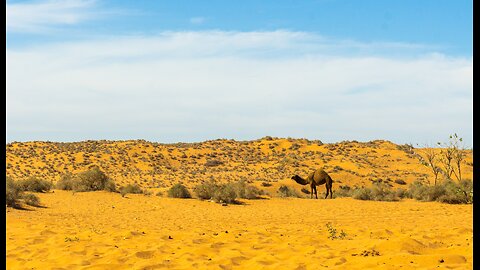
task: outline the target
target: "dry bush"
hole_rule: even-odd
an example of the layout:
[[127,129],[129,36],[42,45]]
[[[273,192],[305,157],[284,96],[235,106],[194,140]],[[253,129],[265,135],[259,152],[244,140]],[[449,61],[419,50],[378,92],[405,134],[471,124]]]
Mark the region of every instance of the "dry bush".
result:
[[137,185],[139,184],[127,184],[127,185],[120,188],[120,193],[122,196],[123,197],[127,194],[141,194],[145,192]]
[[332,190],[333,194],[332,196],[333,198],[342,197],[352,197],[353,191],[354,191],[350,186],[346,185],[344,186],[339,186],[339,188],[333,191]]
[[22,191],[15,181],[11,178],[10,177],[6,177],[6,205],[10,207],[18,208],[20,207],[20,203],[19,202],[21,198],[22,194]]
[[177,183],[169,189],[167,193],[168,197],[177,198],[191,198],[191,195],[187,188],[182,184],[181,183]]
[[56,184],[56,188],[63,190],[73,190],[77,192],[84,192],[89,191],[104,190],[112,192],[117,192],[115,182],[111,179],[99,168],[99,167],[95,166],[90,169],[79,173],[75,175],[68,173],[62,175],[60,179]]
[[373,185],[369,188],[364,187],[356,189],[352,192],[352,196],[354,199],[363,200],[387,201],[399,201],[398,197],[396,196],[396,192],[392,190],[388,184],[379,182],[371,184]]
[[240,180],[238,181],[233,183],[227,184],[232,186],[236,193],[236,197],[244,199],[257,199],[262,194],[261,190],[252,185],[248,185],[246,181],[244,180]]
[[22,196],[24,201],[27,205],[34,206],[40,206],[40,199],[35,194],[29,193],[27,194],[25,194]]
[[292,188],[285,185],[281,185],[277,191],[278,195],[283,198],[288,197],[294,197],[298,198],[300,197],[298,193]]
[[16,182],[19,188],[23,191],[38,192],[46,192],[50,190],[52,186],[51,182],[32,176],[24,180],[20,180]]
[[214,193],[213,199],[215,202],[222,203],[228,203],[226,204],[236,203],[237,193],[233,185],[229,184],[223,184],[218,187],[218,188]]
[[196,186],[195,185],[194,192],[199,199],[201,199],[208,200],[213,198],[215,193],[215,192],[219,187],[214,181],[210,181],[208,182],[202,183]]
[[409,193],[411,197],[417,200],[424,201],[435,201],[452,204],[464,204],[473,203],[473,182],[470,180],[463,180],[458,183],[451,180],[444,180],[436,185],[430,186],[426,185],[421,182],[417,181],[411,184],[409,188]]

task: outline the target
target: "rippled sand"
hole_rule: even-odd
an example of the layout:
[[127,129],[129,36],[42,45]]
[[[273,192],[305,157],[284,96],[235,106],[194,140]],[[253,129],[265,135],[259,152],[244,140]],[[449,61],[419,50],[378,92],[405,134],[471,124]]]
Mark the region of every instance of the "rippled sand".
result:
[[[38,194],[45,208],[31,208],[27,210],[7,209],[6,218],[7,233],[6,260],[8,269],[261,269],[473,269],[473,205],[451,205],[434,202],[420,202],[409,200],[398,202],[384,202],[362,201],[346,198],[329,200],[291,199],[271,199],[244,201],[242,205],[221,206],[215,203],[193,199],[174,199],[130,194],[124,199],[119,194],[102,192],[74,193],[55,189],[54,193]],[[328,222],[336,231],[335,235],[327,226]]]

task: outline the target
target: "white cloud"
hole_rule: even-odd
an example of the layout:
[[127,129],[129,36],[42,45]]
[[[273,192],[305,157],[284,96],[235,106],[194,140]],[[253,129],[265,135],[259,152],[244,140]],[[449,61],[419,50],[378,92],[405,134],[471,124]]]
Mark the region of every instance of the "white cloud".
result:
[[7,4],[7,27],[8,31],[17,32],[43,32],[52,30],[54,26],[61,25],[72,25],[86,20],[92,18],[93,14],[91,9],[94,5],[96,1],[94,0],[50,0],[46,1],[37,1],[25,3],[17,3]]
[[[435,53],[423,54],[428,48],[423,45],[392,43],[362,43],[330,39],[310,33],[284,31],[262,32],[236,32],[207,31],[203,32],[166,32],[153,37],[133,36],[7,50],[8,64],[8,140],[64,140],[140,138],[162,142],[195,141],[217,138],[253,139],[267,135],[315,138],[325,141],[387,139],[400,143],[420,143],[442,141],[455,131],[467,141],[472,141],[473,85],[473,71],[472,58],[450,57]],[[388,57],[388,51],[403,52],[407,57]]]

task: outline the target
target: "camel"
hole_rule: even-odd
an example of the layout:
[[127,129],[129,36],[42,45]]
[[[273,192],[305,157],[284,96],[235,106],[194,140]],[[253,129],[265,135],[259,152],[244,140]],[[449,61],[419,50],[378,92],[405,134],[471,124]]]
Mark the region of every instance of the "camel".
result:
[[318,199],[316,186],[322,185],[325,184],[326,186],[326,194],[325,198],[326,200],[328,196],[330,193],[330,197],[332,200],[332,179],[325,171],[321,169],[318,169],[313,172],[312,172],[308,175],[307,179],[303,179],[303,178],[297,175],[292,176],[291,179],[302,185],[310,185],[311,189],[311,198],[313,198],[313,192],[314,190],[315,194],[316,199]]

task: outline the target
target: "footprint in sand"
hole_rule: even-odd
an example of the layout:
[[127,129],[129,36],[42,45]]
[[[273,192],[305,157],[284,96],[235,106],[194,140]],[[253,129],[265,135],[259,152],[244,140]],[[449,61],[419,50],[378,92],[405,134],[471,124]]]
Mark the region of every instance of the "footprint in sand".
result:
[[149,259],[153,257],[154,252],[152,251],[139,251],[138,253],[137,251],[135,255],[139,258],[145,259]]
[[237,256],[239,257],[235,257],[231,258],[231,261],[233,265],[241,265],[242,261],[247,260],[248,260],[248,258],[244,256]]

